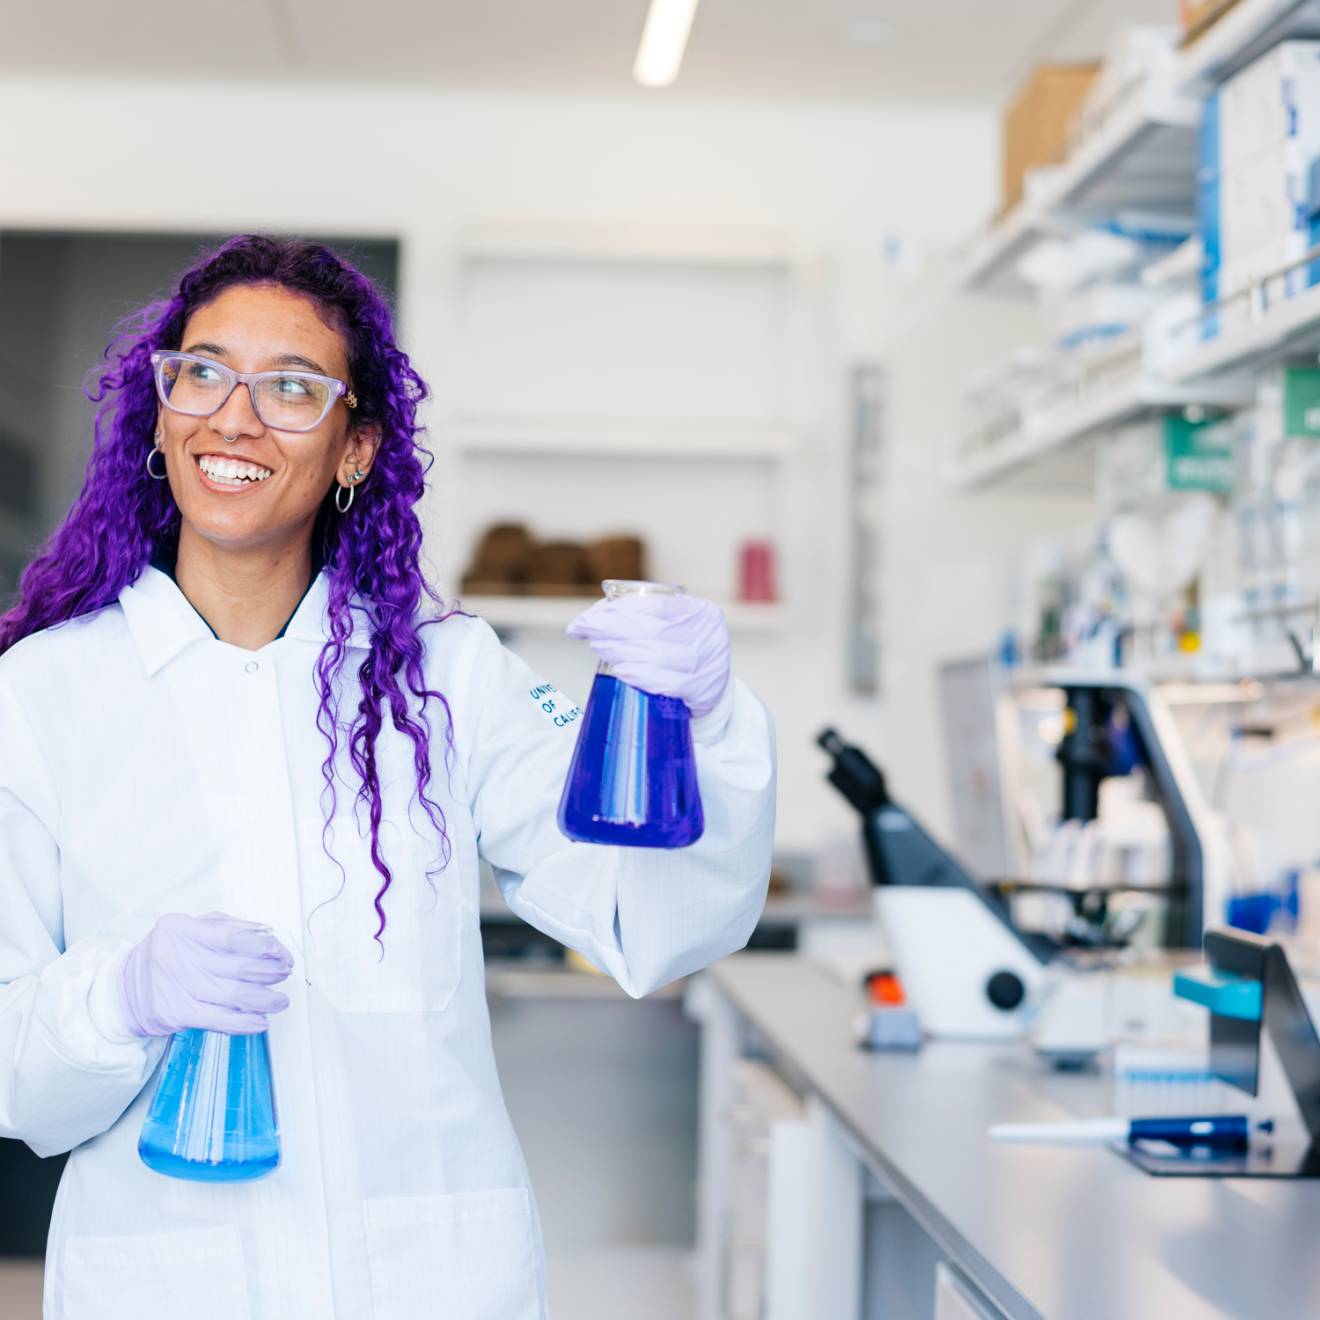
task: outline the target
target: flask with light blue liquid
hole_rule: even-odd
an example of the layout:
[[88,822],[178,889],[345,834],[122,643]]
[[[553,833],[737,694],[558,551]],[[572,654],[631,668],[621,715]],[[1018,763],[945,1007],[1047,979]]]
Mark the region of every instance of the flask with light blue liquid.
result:
[[[559,807],[558,819],[561,832],[576,841],[643,847],[676,848],[690,845],[702,836],[704,820],[698,789],[688,707],[681,699],[645,692],[618,679],[607,662],[598,666]],[[607,600],[633,594],[682,594],[683,587],[652,582],[607,580],[602,585]]]
[[233,1035],[215,1031],[191,1029],[175,1033],[169,1040],[162,1069],[139,1142],[139,1154],[145,1165],[162,1174],[192,1181],[233,1182],[259,1178],[279,1166],[281,1154],[267,1032]]

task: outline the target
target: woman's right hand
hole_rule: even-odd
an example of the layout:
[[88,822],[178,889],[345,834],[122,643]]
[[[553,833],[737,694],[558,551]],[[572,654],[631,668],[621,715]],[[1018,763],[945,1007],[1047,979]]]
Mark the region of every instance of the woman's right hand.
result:
[[123,965],[120,998],[131,1033],[144,1037],[166,1036],[183,1029],[198,1028],[232,1034],[253,1034],[267,1029],[267,1016],[289,1007],[287,996],[271,987],[287,978],[293,966],[292,955],[267,927],[214,912],[199,918],[173,913],[161,916],[146,937],[130,950]]

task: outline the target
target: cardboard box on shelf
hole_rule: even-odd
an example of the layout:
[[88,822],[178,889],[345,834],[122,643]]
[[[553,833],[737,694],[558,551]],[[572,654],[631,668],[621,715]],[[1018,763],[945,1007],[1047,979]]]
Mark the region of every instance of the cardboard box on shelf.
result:
[[1063,157],[1071,128],[1100,69],[1099,62],[1041,64],[1036,68],[1003,114],[1003,211],[1007,212],[1022,199],[1025,177],[1030,170],[1058,163]]

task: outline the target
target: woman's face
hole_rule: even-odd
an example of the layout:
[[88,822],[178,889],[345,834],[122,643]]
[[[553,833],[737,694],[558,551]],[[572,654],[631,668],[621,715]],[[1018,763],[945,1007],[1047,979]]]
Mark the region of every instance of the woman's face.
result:
[[[359,487],[366,479],[349,482],[355,467],[369,471],[377,442],[364,428],[355,428],[343,397],[337,399],[317,428],[306,432],[286,432],[267,427],[255,413],[249,389],[240,382],[217,412],[208,417],[192,417],[161,406],[158,419],[172,493],[186,528],[223,549],[279,548],[308,538],[316,515],[335,481]],[[248,285],[231,287],[192,314],[184,327],[180,351],[205,356],[242,373],[287,368],[334,376],[350,385],[346,347],[340,334],[325,323],[312,300],[278,286]],[[251,463],[270,472],[264,479],[233,487],[215,485],[204,474],[198,460],[208,455]]]

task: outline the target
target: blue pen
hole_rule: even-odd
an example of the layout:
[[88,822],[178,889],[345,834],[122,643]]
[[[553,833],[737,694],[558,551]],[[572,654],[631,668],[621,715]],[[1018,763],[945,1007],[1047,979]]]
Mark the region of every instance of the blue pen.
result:
[[1270,1133],[1275,1126],[1272,1120],[1254,1120],[1245,1115],[1222,1115],[1205,1117],[1105,1118],[1044,1123],[997,1125],[989,1130],[993,1140],[1068,1145],[1102,1145],[1117,1142],[1159,1141],[1178,1146],[1246,1150],[1254,1133]]

